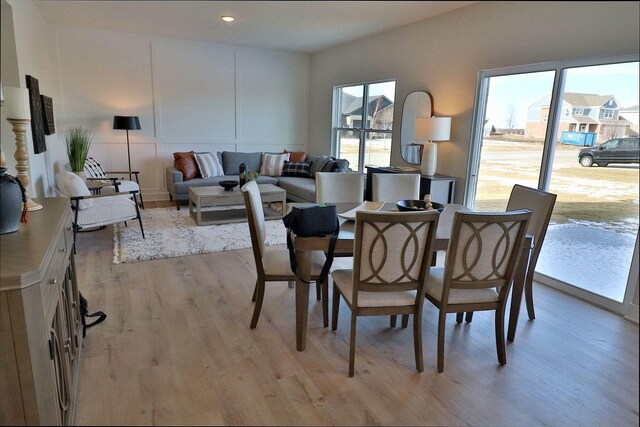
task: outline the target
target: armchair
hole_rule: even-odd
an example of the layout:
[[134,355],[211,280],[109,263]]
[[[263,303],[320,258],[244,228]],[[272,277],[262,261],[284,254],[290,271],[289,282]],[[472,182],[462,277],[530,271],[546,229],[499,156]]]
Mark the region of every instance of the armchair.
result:
[[[103,167],[92,157],[87,157],[84,170],[87,177],[86,181],[93,181],[104,184],[99,191],[100,194],[112,195],[118,193],[128,193],[137,189],[140,199],[140,205],[144,210],[144,205],[139,182],[139,171],[105,171]],[[125,180],[126,175],[128,175],[129,180]],[[136,181],[132,181],[132,174]],[[113,175],[118,175],[118,177],[113,177]]]

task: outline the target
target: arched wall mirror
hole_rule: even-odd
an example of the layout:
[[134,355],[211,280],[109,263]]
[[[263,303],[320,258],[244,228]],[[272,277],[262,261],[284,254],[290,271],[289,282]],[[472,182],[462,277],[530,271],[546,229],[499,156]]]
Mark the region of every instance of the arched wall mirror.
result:
[[402,112],[401,131],[401,147],[402,157],[404,161],[410,164],[421,164],[421,145],[415,143],[414,131],[415,129],[415,119],[418,117],[432,117],[433,101],[431,94],[425,91],[416,91],[409,93],[405,99]]

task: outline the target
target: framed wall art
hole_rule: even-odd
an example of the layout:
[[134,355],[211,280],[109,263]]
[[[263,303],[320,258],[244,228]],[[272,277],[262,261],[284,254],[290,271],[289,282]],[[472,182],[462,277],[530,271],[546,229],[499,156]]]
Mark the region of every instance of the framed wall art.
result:
[[51,135],[55,133],[55,127],[53,109],[53,105],[52,98],[41,94],[41,101],[43,113],[44,129],[45,135]]
[[44,126],[43,113],[39,90],[39,84],[37,79],[27,74],[26,79],[27,87],[29,91],[29,98],[31,118],[31,125],[34,148],[34,153],[38,154],[46,151],[45,131]]

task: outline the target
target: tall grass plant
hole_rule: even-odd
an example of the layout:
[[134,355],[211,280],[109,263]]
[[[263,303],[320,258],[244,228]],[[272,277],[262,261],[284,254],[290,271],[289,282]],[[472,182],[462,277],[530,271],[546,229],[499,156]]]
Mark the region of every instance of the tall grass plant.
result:
[[66,144],[66,149],[72,171],[76,172],[80,172],[84,170],[84,166],[92,140],[92,136],[87,129],[86,131],[81,127],[68,128],[65,136]]

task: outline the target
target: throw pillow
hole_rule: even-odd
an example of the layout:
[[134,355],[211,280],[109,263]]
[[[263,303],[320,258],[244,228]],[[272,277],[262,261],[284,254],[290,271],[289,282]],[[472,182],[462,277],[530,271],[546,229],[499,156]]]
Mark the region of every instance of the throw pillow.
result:
[[335,162],[335,167],[333,171],[336,172],[348,172],[350,171],[349,166],[349,161],[345,159],[340,159],[332,158]]
[[183,178],[185,181],[191,179],[199,177],[200,175],[196,161],[195,162],[194,151],[190,152],[179,152],[173,153],[174,159],[174,166],[183,174]]
[[[314,159],[311,169],[311,176],[315,178],[315,174],[318,172],[330,172],[335,165],[335,163],[330,156],[323,156],[325,155],[317,157],[317,160]],[[329,165],[327,165],[328,162],[332,162]],[[327,166],[331,167],[326,170]]]
[[285,149],[284,152],[286,154],[290,154],[290,161],[293,162],[304,162],[307,156],[307,152],[291,152]]
[[224,171],[221,163],[216,153],[212,152],[213,153],[194,153],[194,156],[202,177],[203,178],[210,178],[224,175]]
[[336,172],[337,163],[332,159],[334,158],[329,158],[318,170],[317,172]]
[[84,170],[87,176],[91,178],[106,178],[106,172],[102,166],[94,159],[91,157],[87,157],[85,161]]
[[308,178],[311,176],[310,172],[311,164],[304,162],[296,162],[290,161],[292,162],[285,162],[282,173],[282,176],[297,177],[301,177]]
[[[90,196],[91,194],[84,180],[77,175],[75,173],[63,170],[56,174],[56,182],[59,191],[67,197]],[[88,200],[81,200],[78,204],[78,209],[82,210],[93,206],[94,201],[90,199]]]
[[262,165],[260,175],[267,176],[281,176],[284,166],[285,161],[289,161],[289,154],[272,154],[264,153],[262,157]]

